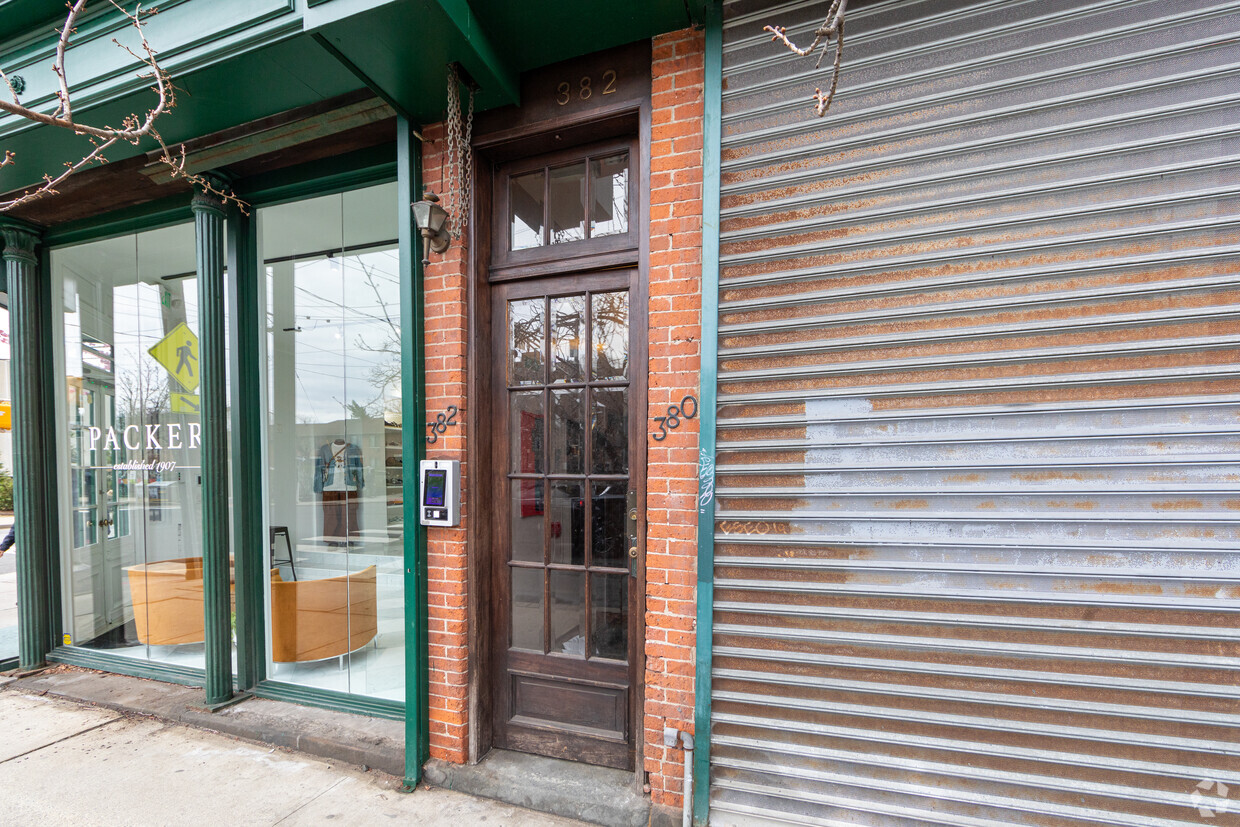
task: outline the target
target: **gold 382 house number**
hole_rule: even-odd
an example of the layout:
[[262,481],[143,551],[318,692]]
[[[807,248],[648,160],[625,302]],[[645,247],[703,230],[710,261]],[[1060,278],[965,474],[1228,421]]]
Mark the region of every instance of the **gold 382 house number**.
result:
[[600,84],[596,91],[592,76],[582,76],[575,85],[568,81],[561,82],[557,87],[556,101],[558,105],[563,106],[568,104],[575,98],[582,101],[588,100],[596,94],[606,95],[616,93],[617,72],[609,69],[603,72]]

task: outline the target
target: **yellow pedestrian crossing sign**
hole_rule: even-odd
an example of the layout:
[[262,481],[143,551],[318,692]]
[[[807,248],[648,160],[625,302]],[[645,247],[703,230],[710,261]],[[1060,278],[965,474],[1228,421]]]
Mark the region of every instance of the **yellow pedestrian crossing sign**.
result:
[[185,323],[180,323],[169,332],[167,336],[148,351],[181,385],[187,391],[192,392],[196,390],[200,383],[199,352],[198,338]]
[[173,413],[198,414],[201,412],[200,399],[198,395],[173,392],[170,395],[170,408]]

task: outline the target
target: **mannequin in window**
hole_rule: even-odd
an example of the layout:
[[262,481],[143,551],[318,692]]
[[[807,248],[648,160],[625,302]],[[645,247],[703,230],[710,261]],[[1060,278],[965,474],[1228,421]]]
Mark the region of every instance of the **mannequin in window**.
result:
[[356,537],[360,529],[357,516],[359,496],[364,485],[361,447],[340,438],[319,446],[315,462],[314,491],[320,495],[323,518],[323,535],[328,538],[328,545],[346,544],[350,537]]

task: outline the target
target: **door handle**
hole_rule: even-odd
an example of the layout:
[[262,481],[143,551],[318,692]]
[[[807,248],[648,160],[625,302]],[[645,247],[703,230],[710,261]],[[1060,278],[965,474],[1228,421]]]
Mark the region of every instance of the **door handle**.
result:
[[627,507],[626,520],[629,572],[631,577],[636,577],[637,571],[637,562],[641,552],[641,547],[639,531],[639,518],[637,492],[633,490],[628,490],[626,501]]

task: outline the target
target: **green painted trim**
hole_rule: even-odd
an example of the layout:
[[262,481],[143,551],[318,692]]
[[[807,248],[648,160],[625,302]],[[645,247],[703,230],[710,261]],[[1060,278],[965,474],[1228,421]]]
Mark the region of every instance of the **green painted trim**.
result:
[[438,0],[438,4],[473,51],[475,56],[495,79],[502,97],[502,103],[518,105],[520,101],[520,84],[518,75],[510,69],[499,54],[474,13],[467,0]]
[[[401,281],[402,368],[403,520],[405,527],[405,576],[406,760],[405,785],[412,790],[421,781],[423,764],[429,759],[429,661],[427,623],[427,532],[420,523],[417,505],[419,464],[426,452],[423,423],[425,412],[424,304],[421,257],[411,209],[403,209],[398,224],[398,239]],[[411,204],[418,199],[421,187],[421,146],[409,121],[400,116],[397,136],[398,166],[398,204]]]
[[402,721],[405,716],[405,705],[398,701],[368,697],[265,679],[253,689],[254,697],[283,701],[332,710]]
[[376,184],[389,182],[398,178],[398,167],[394,145],[387,145],[363,150],[332,158],[258,176],[238,182],[236,186],[237,195],[255,208],[287,203],[319,195],[356,189]]
[[194,687],[202,687],[206,681],[205,670],[134,659],[76,646],[60,646],[48,655],[48,661],[76,666],[89,669]]
[[49,247],[65,246],[130,234],[192,221],[193,215],[188,203],[188,194],[182,193],[143,205],[99,214],[88,219],[66,223],[49,228],[45,233],[44,244]]
[[[344,54],[326,37],[320,33],[316,32],[311,35],[312,39],[377,96],[386,103],[399,115],[408,119],[410,116],[395,97],[387,93],[385,89]],[[318,0],[323,3],[329,0]],[[311,6],[316,4],[311,1]]]
[[230,511],[235,573],[236,651],[236,687],[244,691],[254,688],[266,675],[264,590],[266,569],[264,525],[261,509],[264,500],[262,473],[262,432],[265,409],[261,396],[266,365],[261,358],[260,340],[264,334],[260,306],[256,220],[253,212],[246,216],[234,207],[229,210],[226,224],[229,372],[231,440],[229,444],[232,504]]
[[19,661],[18,657],[8,658],[9,659],[0,660],[0,672],[6,671],[17,668]]
[[706,10],[704,96],[703,198],[701,330],[699,497],[697,567],[697,592],[694,783],[694,823],[704,827],[709,820],[713,625],[713,578],[714,572],[716,419],[717,415],[721,140],[722,96],[722,8],[719,2],[711,0]]
[[[302,18],[296,11],[296,0],[283,0],[224,29],[206,31],[191,19],[181,26],[186,36],[147,28],[153,42],[160,42],[160,64],[174,77],[180,77],[228,60],[240,54],[302,34]],[[70,54],[76,58],[77,64],[70,62],[70,69],[75,75],[74,112],[79,113],[148,88],[151,84],[137,72],[139,66],[136,60],[97,74],[91,74],[89,50],[95,42],[111,56],[116,47],[111,40],[129,28],[129,21],[119,12],[103,5],[98,15],[79,22],[79,31]],[[50,62],[54,60],[57,35],[40,28],[36,37],[17,49],[3,50],[11,62],[7,72],[42,77],[50,73]],[[7,137],[40,126],[19,116],[0,117],[0,137]],[[169,25],[164,21],[180,21],[176,6],[189,6],[189,0],[170,0],[160,4],[159,28]],[[22,102],[36,109],[48,109],[55,100],[54,88]],[[237,3],[241,9],[252,9],[255,4],[250,0]],[[188,15],[202,7],[195,3]],[[221,15],[227,10],[219,9],[215,16]]]

